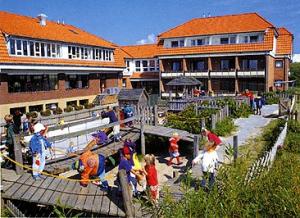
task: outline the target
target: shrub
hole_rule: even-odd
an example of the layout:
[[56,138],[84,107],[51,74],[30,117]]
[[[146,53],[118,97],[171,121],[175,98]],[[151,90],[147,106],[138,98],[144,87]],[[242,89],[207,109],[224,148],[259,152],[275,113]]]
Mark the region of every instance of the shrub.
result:
[[80,106],[75,105],[74,107],[76,111],[82,110],[84,107],[85,106],[79,105]]
[[73,111],[73,107],[69,105],[70,106],[67,106],[64,110],[65,112],[69,112]]
[[94,107],[94,104],[92,103],[88,103],[84,105],[85,110],[86,109],[90,109]]
[[44,110],[46,111],[42,111],[39,113],[43,116],[50,116],[51,114],[51,110],[49,109]]
[[216,123],[216,128],[212,131],[215,133],[219,136],[226,136],[230,134],[235,128],[234,123],[232,119],[233,118],[228,117],[226,118],[221,121]]
[[300,153],[300,123],[296,121],[292,120],[288,122],[288,131],[284,146],[288,151],[296,153]]
[[57,107],[54,111],[53,109],[53,114],[62,114],[63,112],[63,110],[59,107]]

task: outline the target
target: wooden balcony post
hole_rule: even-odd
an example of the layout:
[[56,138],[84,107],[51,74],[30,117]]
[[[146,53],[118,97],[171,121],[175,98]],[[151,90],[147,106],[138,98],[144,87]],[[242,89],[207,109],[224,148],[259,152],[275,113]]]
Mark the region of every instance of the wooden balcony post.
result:
[[183,71],[184,73],[188,71],[187,69],[187,65],[186,60],[187,59],[183,58]]
[[208,91],[211,92],[212,91],[212,87],[210,74],[212,70],[212,64],[211,57],[208,57]]

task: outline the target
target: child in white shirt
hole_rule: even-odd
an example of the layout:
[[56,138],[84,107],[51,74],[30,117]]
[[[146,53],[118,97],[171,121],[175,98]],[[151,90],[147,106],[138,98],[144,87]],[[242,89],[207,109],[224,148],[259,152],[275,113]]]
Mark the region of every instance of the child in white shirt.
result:
[[[216,151],[214,150],[216,149],[210,148],[208,147],[209,150],[206,151],[206,149],[202,152],[192,161],[192,165],[198,164],[201,162],[203,177],[201,181],[201,187],[205,188],[206,186],[206,179],[209,178],[209,188],[211,189],[215,181],[215,173],[218,161],[218,156]],[[202,159],[202,163],[201,161]]]

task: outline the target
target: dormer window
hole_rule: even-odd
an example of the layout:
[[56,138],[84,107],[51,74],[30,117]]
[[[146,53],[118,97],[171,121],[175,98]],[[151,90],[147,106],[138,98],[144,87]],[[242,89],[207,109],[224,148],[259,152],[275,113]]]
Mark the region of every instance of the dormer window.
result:
[[224,37],[220,39],[220,44],[229,44],[229,38],[228,37]]
[[184,40],[177,40],[175,41],[171,41],[171,47],[173,48],[180,47],[184,47]]
[[253,43],[258,42],[258,35],[252,35],[254,36],[250,36],[250,43]]

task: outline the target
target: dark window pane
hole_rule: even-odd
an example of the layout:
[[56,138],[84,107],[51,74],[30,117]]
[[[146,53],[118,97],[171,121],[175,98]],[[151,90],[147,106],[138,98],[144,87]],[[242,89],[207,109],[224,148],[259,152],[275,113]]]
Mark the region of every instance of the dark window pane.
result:
[[44,50],[45,44],[43,43],[41,43],[41,56],[44,57],[45,55],[45,48]]
[[26,56],[28,55],[27,43],[28,45],[27,41],[23,41],[23,55],[27,55]]
[[10,42],[10,54],[15,55],[15,40],[11,39]]
[[228,41],[228,37],[224,38],[221,38],[220,41],[221,44],[228,44],[229,40]]
[[178,41],[172,41],[171,43],[171,47],[178,47]]
[[30,56],[34,56],[34,43],[30,41],[29,43],[30,47]]

